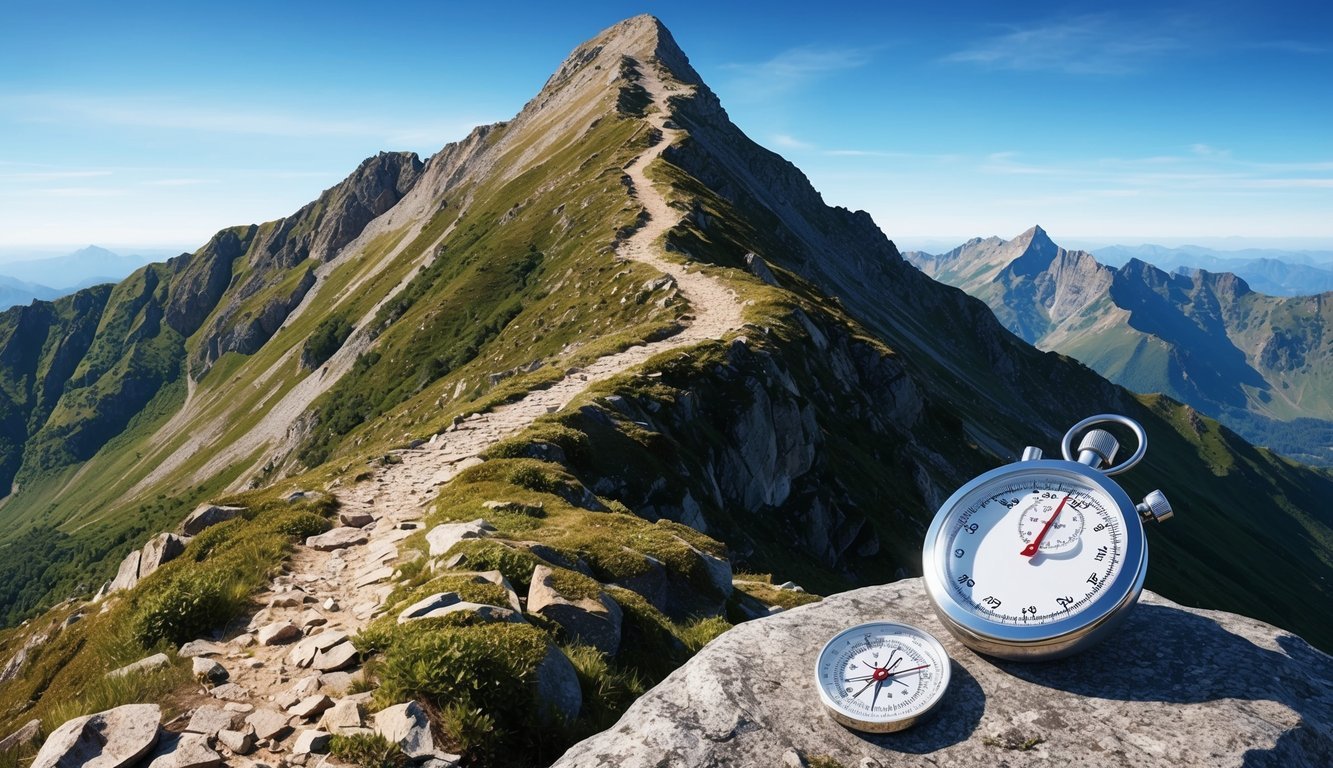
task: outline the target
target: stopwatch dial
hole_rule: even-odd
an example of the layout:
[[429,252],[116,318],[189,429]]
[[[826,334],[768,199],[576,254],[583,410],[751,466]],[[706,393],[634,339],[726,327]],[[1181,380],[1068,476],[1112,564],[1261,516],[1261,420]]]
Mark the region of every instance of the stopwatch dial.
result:
[[1017,625],[1038,625],[1068,618],[1087,608],[1115,578],[1123,566],[1126,535],[1124,519],[1114,499],[1094,485],[1063,475],[1024,474],[1020,477],[1001,478],[977,490],[956,508],[943,531],[945,540],[941,542],[946,582],[956,600],[987,621]]
[[845,630],[830,640],[817,661],[816,677],[822,699],[840,722],[858,729],[881,732],[906,727],[930,710],[942,696],[950,678],[949,661],[942,647],[932,636],[914,627],[890,622],[873,622]]
[[[1019,536],[1025,547],[1030,546],[1041,537],[1036,550],[1047,555],[1066,553],[1075,549],[1080,542],[1084,526],[1084,517],[1082,511],[1076,506],[1067,505],[1058,515],[1053,514],[1058,503],[1055,499],[1039,498],[1029,504],[1019,518],[1018,524]],[[1046,527],[1047,521],[1051,522],[1050,528]]]

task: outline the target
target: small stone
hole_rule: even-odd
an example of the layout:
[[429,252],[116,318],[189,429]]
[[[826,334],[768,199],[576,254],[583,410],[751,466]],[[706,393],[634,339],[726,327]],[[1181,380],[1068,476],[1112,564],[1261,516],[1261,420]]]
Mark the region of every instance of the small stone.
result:
[[191,662],[195,679],[205,683],[218,684],[225,682],[229,676],[227,670],[217,661],[201,657],[194,657]]
[[250,694],[249,690],[233,682],[229,682],[216,686],[208,692],[214,698],[225,701],[244,701],[250,699]]
[[287,710],[289,714],[306,719],[310,719],[333,707],[334,703],[327,695],[316,694],[303,699]]
[[806,762],[799,753],[794,749],[789,748],[783,754],[782,759],[784,768],[806,768]]
[[222,707],[211,705],[205,705],[195,709],[184,731],[202,734],[211,737],[221,730],[233,728],[241,721],[241,714],[229,711]]
[[320,729],[336,734],[342,733],[348,729],[358,729],[363,727],[364,723],[360,707],[356,701],[349,699],[342,699],[324,712],[319,722]]
[[227,711],[243,714],[248,714],[254,711],[255,708],[252,704],[239,702],[228,702],[223,705]]
[[242,634],[232,640],[231,643],[241,649],[250,647],[256,644],[257,642],[256,638],[250,634]]
[[227,651],[226,646],[221,644],[206,640],[201,639],[188,642],[182,645],[178,652],[178,656],[183,657],[195,657],[219,655],[224,655]]
[[317,610],[309,609],[302,612],[295,622],[298,626],[307,631],[312,627],[321,626],[328,623],[328,619]]
[[329,596],[322,604],[323,609],[330,612],[336,612],[340,610],[340,603],[334,598]]
[[344,642],[327,650],[320,651],[313,662],[312,667],[322,672],[330,672],[340,670],[352,665],[357,660],[358,652],[350,642]]
[[208,746],[208,737],[201,734],[185,733],[178,736],[174,734],[164,734],[147,768],[217,768],[222,765],[222,757]]
[[285,715],[270,709],[260,709],[246,717],[246,723],[253,728],[257,739],[262,740],[270,740],[286,732],[289,728],[289,718]]
[[294,691],[286,691],[276,694],[273,698],[273,703],[281,709],[288,710],[298,704],[303,697]]
[[394,570],[391,566],[383,566],[372,570],[358,577],[355,583],[355,587],[360,588],[368,586],[390,579],[393,576]]
[[873,758],[865,757],[860,760],[858,764],[858,768],[882,768],[882,764]]
[[263,645],[268,646],[288,643],[300,638],[302,634],[300,628],[288,621],[270,623],[260,628],[257,633],[258,642]]
[[323,534],[307,538],[305,545],[320,551],[332,551],[356,545],[365,544],[369,539],[368,533],[359,528],[345,527],[335,528]]
[[336,696],[344,694],[356,680],[363,678],[359,672],[334,671],[319,675],[319,689],[331,695]]
[[318,730],[303,730],[297,734],[292,750],[292,755],[312,754],[310,753],[321,754],[327,753],[332,734]]
[[271,608],[299,607],[303,602],[306,593],[294,591],[287,591],[276,594],[272,597],[267,605]]
[[170,665],[170,659],[163,653],[158,653],[107,673],[105,677],[114,678],[161,669]]
[[225,729],[220,731],[216,734],[217,742],[236,755],[247,755],[254,751],[257,741],[256,734],[252,728],[247,727],[244,731]]
[[354,528],[363,528],[374,521],[374,517],[371,513],[363,511],[339,511],[339,522],[344,526]]

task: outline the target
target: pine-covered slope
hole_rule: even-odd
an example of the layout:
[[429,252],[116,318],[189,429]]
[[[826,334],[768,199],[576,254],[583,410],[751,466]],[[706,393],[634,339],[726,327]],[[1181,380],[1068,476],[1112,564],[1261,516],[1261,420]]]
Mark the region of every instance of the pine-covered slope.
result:
[[910,254],[908,259],[925,273],[985,301],[1008,329],[1040,348],[1068,354],[1130,390],[1165,393],[1223,421],[1249,439],[1299,459],[1324,466],[1333,461],[1333,391],[1327,384],[1333,371],[1333,318],[1329,293],[1281,298],[1257,293],[1234,274],[1196,270],[1188,274],[1170,273],[1134,258],[1120,267],[1103,266],[1089,253],[1058,248],[1038,226],[1011,240],[973,240],[944,255]]
[[[938,504],[958,485],[1035,443],[1051,451],[1068,425],[1094,412],[1119,411],[1142,421],[1152,439],[1147,461],[1125,479],[1132,496],[1161,486],[1179,510],[1169,527],[1151,533],[1150,588],[1180,602],[1246,613],[1299,632],[1321,647],[1333,647],[1328,626],[1308,608],[1330,599],[1330,478],[1253,448],[1228,430],[1167,398],[1134,396],[1067,357],[1039,351],[1005,330],[984,304],[911,268],[865,213],[828,207],[796,167],[745,138],[658,21],[637,16],[582,44],[513,121],[479,129],[423,164],[396,164],[415,181],[382,185],[402,196],[334,251],[257,248],[282,223],[241,228],[227,282],[203,266],[176,270],[214,299],[176,358],[182,382],[89,459],[34,476],[0,512],[25,539],[8,546],[111,559],[87,570],[30,561],[22,568],[24,597],[88,593],[123,553],[183,517],[193,503],[234,489],[252,517],[210,537],[108,614],[133,624],[154,590],[226,555],[216,542],[289,514],[278,501],[295,488],[322,490],[361,510],[425,513],[427,525],[489,518],[495,541],[468,543],[462,568],[500,571],[522,588],[542,564],[583,596],[613,595],[633,626],[614,667],[657,680],[685,654],[692,612],[713,623],[752,615],[756,605],[736,593],[752,589],[773,602],[777,591],[720,577],[719,554],[733,570],[766,573],[826,592],[919,572],[920,539]],[[423,553],[399,565],[395,607],[450,569],[418,536],[402,543]],[[272,303],[285,317],[256,349],[229,347],[210,361],[207,349]],[[80,692],[79,663],[57,664],[55,650],[41,664],[42,685],[0,690],[0,704],[47,689]],[[705,327],[720,305],[741,322]],[[396,648],[387,628],[362,650]],[[338,218],[323,217],[309,243],[320,243]],[[84,658],[71,638],[54,642],[69,659]],[[66,308],[61,333],[73,338],[78,314]],[[0,634],[6,654],[30,635]],[[416,668],[386,663],[386,676]],[[31,626],[60,624],[57,612]]]

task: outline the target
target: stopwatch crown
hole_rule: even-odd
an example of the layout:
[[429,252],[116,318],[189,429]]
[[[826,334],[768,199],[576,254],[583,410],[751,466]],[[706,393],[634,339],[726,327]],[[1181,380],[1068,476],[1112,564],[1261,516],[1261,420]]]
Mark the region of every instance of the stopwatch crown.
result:
[[1088,432],[1080,443],[1078,461],[1094,468],[1099,468],[1104,465],[1109,466],[1113,464],[1119,444],[1115,437],[1105,430],[1095,429]]
[[1142,503],[1135,507],[1144,521],[1151,520],[1160,523],[1172,517],[1174,513],[1171,505],[1163,493],[1159,490],[1154,490],[1145,496]]

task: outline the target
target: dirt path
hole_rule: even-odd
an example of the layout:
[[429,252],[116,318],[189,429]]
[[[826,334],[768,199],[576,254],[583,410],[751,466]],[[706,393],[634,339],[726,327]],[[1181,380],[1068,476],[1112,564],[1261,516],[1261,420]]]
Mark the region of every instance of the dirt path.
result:
[[[523,429],[540,416],[560,409],[591,384],[628,370],[659,353],[725,335],[742,325],[741,308],[734,293],[712,278],[665,260],[656,251],[656,240],[680,219],[644,174],[645,170],[681,132],[666,126],[666,88],[651,65],[644,65],[642,83],[660,108],[650,119],[663,138],[626,167],[635,195],[648,213],[647,221],[617,249],[619,256],[644,263],[674,278],[678,289],[689,303],[694,319],[686,329],[669,338],[606,356],[553,385],[486,414],[475,414],[418,449],[395,452],[402,462],[380,467],[369,480],[336,490],[341,500],[341,515],[371,514],[375,521],[365,528],[366,542],[330,552],[299,546],[289,562],[289,572],[275,579],[272,590],[260,598],[271,605],[258,612],[249,623],[250,636],[265,625],[288,620],[299,625],[310,620],[325,622],[312,638],[334,631],[354,635],[374,616],[391,590],[392,564],[398,556],[396,544],[416,530],[438,488],[464,468],[480,461],[477,455],[500,440]],[[264,710],[291,701],[293,688],[308,687],[335,698],[348,677],[335,673],[319,681],[308,680],[317,674],[292,663],[293,645],[253,645],[225,662],[233,683],[248,692],[248,702]]]

